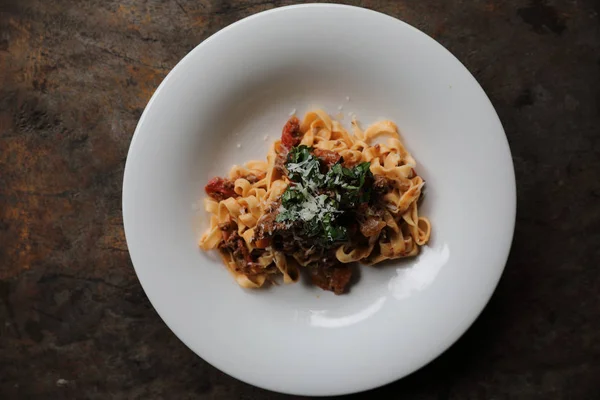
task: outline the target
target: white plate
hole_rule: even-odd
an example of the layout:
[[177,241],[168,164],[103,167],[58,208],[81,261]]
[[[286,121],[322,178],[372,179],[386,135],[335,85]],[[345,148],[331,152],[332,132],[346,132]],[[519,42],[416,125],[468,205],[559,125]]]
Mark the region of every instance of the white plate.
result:
[[[501,275],[510,247],[515,222],[516,200],[514,173],[508,144],[499,119],[484,92],[464,66],[433,39],[399,20],[365,9],[335,5],[303,5],[266,11],[235,23],[203,42],[178,64],[159,87],[141,117],[130,148],[124,177],[123,212],[128,247],[138,276],[152,304],[173,332],[199,356],[223,371],[250,384],[280,392],[308,395],[332,395],[366,390],[394,381],[425,365],[450,346],[470,326],[488,301]],[[337,296],[304,283],[254,291],[239,288],[216,255],[200,252],[196,242],[208,222],[202,207],[203,186],[213,175],[226,175],[231,165],[265,157],[270,141],[278,137],[289,113],[295,109],[300,117],[307,110],[318,106],[336,115],[341,104],[347,125],[352,111],[364,125],[384,117],[396,122],[428,185],[422,212],[431,220],[433,231],[431,243],[418,258],[377,268],[363,267],[360,279],[347,295]]]

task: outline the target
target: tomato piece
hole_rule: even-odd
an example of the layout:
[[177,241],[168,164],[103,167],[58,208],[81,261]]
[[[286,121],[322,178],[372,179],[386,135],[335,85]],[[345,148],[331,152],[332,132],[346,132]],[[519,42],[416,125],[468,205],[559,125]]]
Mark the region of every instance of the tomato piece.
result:
[[205,187],[205,190],[208,195],[216,200],[220,201],[230,197],[237,197],[234,188],[234,184],[231,180],[217,177],[211,179]]
[[294,116],[289,119],[285,125],[282,131],[281,142],[284,147],[289,150],[291,148],[300,144],[302,136],[300,129],[300,123],[297,117]]

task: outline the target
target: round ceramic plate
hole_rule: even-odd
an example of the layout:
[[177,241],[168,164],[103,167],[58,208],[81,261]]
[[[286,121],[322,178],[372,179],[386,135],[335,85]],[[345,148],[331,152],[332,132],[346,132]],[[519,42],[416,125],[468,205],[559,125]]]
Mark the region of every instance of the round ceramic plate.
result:
[[[128,247],[138,276],[152,304],[173,332],[190,348],[209,363],[242,381],[275,391],[307,395],[332,395],[366,390],[397,380],[425,365],[449,347],[471,325],[488,301],[503,271],[511,243],[516,211],[515,178],[508,144],[495,110],[477,82],[459,61],[433,39],[399,20],[365,9],[335,5],[302,5],[267,11],[237,22],[204,41],[181,61],[164,80],[145,109],[131,143],[124,177],[123,212]],[[353,112],[364,126],[382,118],[395,121],[428,186],[420,213],[430,218],[433,238],[417,258],[378,267],[361,267],[361,275],[348,294],[338,296],[302,282],[259,290],[240,289],[216,254],[201,252],[196,243],[209,221],[201,206],[206,182],[215,175],[226,175],[232,165],[265,158],[269,144],[280,135],[281,128],[294,110],[300,116],[317,106],[336,116],[340,107],[347,127]]]

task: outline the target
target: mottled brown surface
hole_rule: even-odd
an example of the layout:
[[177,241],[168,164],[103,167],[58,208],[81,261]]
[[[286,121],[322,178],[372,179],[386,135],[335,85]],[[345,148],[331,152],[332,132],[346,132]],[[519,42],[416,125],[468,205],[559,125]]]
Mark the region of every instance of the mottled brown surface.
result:
[[[179,342],[154,312],[134,275],[124,238],[120,204],[122,175],[129,142],[142,109],[163,77],[186,53],[212,33],[245,16],[291,2],[282,1],[0,0],[0,399],[125,399],[134,398],[271,399],[287,397],[242,384],[209,366]],[[600,399],[600,110],[600,3],[596,1],[487,0],[458,2],[365,0],[352,2],[399,17],[436,38],[462,60],[486,90],[503,121],[513,153],[518,185],[518,217],[513,248],[504,276],[488,307],[467,334],[446,353],[416,374],[368,394],[389,393],[409,399]]]

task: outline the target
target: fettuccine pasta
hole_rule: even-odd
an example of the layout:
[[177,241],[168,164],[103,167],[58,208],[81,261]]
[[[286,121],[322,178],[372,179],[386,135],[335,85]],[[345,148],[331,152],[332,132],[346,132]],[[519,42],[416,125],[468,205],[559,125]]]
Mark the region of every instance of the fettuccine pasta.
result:
[[386,260],[415,256],[430,238],[431,225],[428,219],[420,215],[418,206],[425,183],[415,170],[417,163],[401,142],[397,126],[391,121],[380,121],[362,130],[356,120],[352,121],[351,133],[322,110],[307,112],[302,122],[293,116],[284,126],[281,138],[271,145],[265,161],[251,161],[242,166],[233,166],[227,178],[213,178],[206,187],[205,209],[210,216],[210,227],[200,240],[199,245],[202,250],[218,249],[226,266],[241,287],[257,288],[280,277],[284,283],[296,282],[300,276],[300,268],[306,268],[316,285],[339,294],[346,292],[352,273],[349,264],[355,262],[373,265]]

